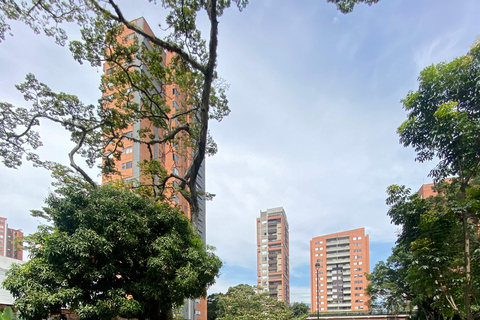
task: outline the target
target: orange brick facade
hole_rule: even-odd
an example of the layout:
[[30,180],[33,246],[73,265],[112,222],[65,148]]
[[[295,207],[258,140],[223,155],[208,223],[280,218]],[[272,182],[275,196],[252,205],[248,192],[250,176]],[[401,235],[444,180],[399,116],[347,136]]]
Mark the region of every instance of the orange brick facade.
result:
[[23,236],[23,232],[17,229],[8,228],[7,219],[3,217],[0,217],[0,256],[3,256],[19,260],[23,260],[23,247],[22,242]]
[[290,304],[289,266],[289,230],[288,223],[284,209],[280,207],[260,212],[260,216],[257,220],[257,284],[263,292],[269,292],[272,297]]
[[[115,164],[118,175],[103,176],[103,183],[108,183],[112,181],[121,179],[126,182],[135,181],[150,183],[142,174],[138,165],[144,161],[151,158],[150,151],[147,146],[127,139],[122,139],[121,158]],[[192,147],[185,145],[170,143],[156,144],[152,146],[153,157],[161,162],[168,175],[172,173],[183,176],[191,162]],[[163,98],[170,110],[167,114],[171,119],[170,123],[172,127],[178,125],[178,121],[173,116],[179,107],[186,99],[185,94],[181,92],[176,84],[157,84],[163,91]],[[127,129],[123,130],[123,135],[139,139],[139,130],[149,129],[147,135],[151,134],[157,138],[162,138],[165,133],[163,129],[155,127],[149,120],[144,119],[131,124]],[[185,310],[185,317],[188,319],[207,320],[207,305],[205,299],[195,299],[186,301]],[[147,49],[152,49],[150,42],[142,36],[126,28],[118,37],[118,41],[124,42],[127,46],[132,44],[136,41]],[[205,203],[203,199],[199,199],[200,211],[199,215],[198,232],[204,242],[206,241],[205,226]],[[179,195],[171,195],[172,205],[178,206],[190,219],[190,209],[187,201]],[[154,35],[152,30],[143,18],[131,21],[149,34]],[[197,187],[201,190],[205,190],[205,169],[202,165],[197,182]],[[161,54],[165,65],[170,64],[174,56],[172,52],[163,50]],[[113,86],[106,86],[104,97],[113,97],[117,89]],[[142,105],[142,98],[138,92],[132,91],[133,101],[139,105]],[[116,66],[105,63],[104,69],[105,75],[111,74]],[[137,61],[136,66],[131,68],[144,72],[141,61]],[[107,107],[115,107],[115,101],[113,98],[107,103]],[[178,182],[170,181],[167,186],[173,187]]]
[[311,299],[311,312],[333,312],[360,311],[368,309],[366,305],[369,299],[364,292],[368,282],[364,274],[370,272],[369,246],[369,236],[365,234],[364,228],[361,228],[313,238],[310,242]]

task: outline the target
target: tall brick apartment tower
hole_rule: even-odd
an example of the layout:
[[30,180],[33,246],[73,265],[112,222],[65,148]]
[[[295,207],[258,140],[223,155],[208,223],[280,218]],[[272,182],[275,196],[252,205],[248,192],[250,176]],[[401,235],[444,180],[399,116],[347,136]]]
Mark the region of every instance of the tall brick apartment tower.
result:
[[[121,174],[111,177],[103,177],[103,183],[117,179],[122,179],[127,182],[132,181],[143,181],[138,164],[145,159],[150,159],[150,153],[145,145],[125,139],[120,160],[116,162],[116,168]],[[192,147],[167,144],[156,144],[152,147],[155,160],[161,161],[168,174],[173,173],[182,176],[189,166],[191,161],[187,154],[192,154]],[[176,84],[155,83],[156,87],[162,88],[166,105],[171,106],[169,116],[172,116],[185,97]],[[202,299],[186,300],[184,318],[194,320],[207,320],[207,309],[206,300]],[[155,127],[149,120],[142,120],[133,123],[123,131],[125,135],[139,139],[141,130],[147,128],[157,137],[162,136],[162,129]],[[154,50],[148,39],[126,28],[119,36],[119,41],[126,41],[127,46],[135,41],[146,49]],[[205,200],[202,196],[199,200],[199,218],[197,232],[205,244],[206,241]],[[190,209],[188,203],[183,197],[174,195],[171,201],[190,217]],[[205,165],[201,166],[197,180],[197,190],[205,190]],[[148,33],[155,35],[143,17],[132,22]],[[171,52],[164,50],[162,52],[163,61],[168,64],[175,55]],[[139,92],[132,91],[134,102],[141,106],[142,98]],[[134,64],[137,69],[148,74],[145,66],[137,59]],[[113,66],[105,64],[104,69],[105,75],[111,74],[115,70]],[[110,87],[104,94],[105,98],[115,93],[115,87]],[[111,101],[106,103],[115,103]]]
[[289,305],[290,301],[289,270],[289,228],[285,210],[281,207],[269,209],[265,211],[260,211],[260,218],[257,218],[257,277],[258,275],[257,285],[261,287],[264,292],[269,292],[271,297],[284,301]]
[[3,217],[0,217],[0,256],[3,256],[19,260],[23,260],[23,246],[22,244],[23,234],[20,230],[8,228],[7,219]]
[[370,297],[365,296],[364,291],[368,284],[364,274],[370,272],[369,245],[369,236],[365,234],[365,229],[361,228],[313,238],[310,242],[311,295],[311,312],[326,312],[359,311],[367,309],[366,304]]

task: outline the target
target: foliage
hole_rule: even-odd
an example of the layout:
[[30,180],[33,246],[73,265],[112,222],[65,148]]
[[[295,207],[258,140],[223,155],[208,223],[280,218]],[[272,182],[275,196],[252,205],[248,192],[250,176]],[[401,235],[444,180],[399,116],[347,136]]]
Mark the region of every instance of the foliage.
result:
[[221,297],[220,298],[217,304],[217,320],[236,320],[240,319],[259,320],[265,319],[276,320],[285,320],[293,318],[293,314],[285,303],[269,296],[268,292],[258,293],[256,292],[256,288],[245,284],[241,284],[234,287],[230,287],[225,296]]
[[420,74],[419,79],[420,83],[417,91],[409,93],[403,101],[404,107],[407,112],[407,119],[398,129],[401,143],[405,146],[412,146],[417,153],[416,160],[422,162],[430,160],[435,156],[441,161],[430,174],[438,181],[453,175],[458,177],[461,183],[465,184],[477,174],[480,160],[479,148],[480,140],[480,115],[478,111],[480,99],[480,44],[476,43],[466,55],[449,62],[445,62],[427,67]]
[[339,10],[344,13],[348,13],[353,11],[355,5],[359,3],[365,3],[369,5],[371,5],[378,2],[380,0],[327,0],[327,2],[330,2],[336,4],[338,9]]
[[310,309],[308,305],[304,303],[300,302],[294,302],[290,307],[290,311],[292,312],[294,317],[298,319],[305,319],[308,315],[309,309]]
[[16,317],[15,316],[11,307],[7,307],[2,311],[4,312],[0,312],[0,320],[12,320]]
[[[470,320],[480,316],[479,291],[480,272],[478,263],[480,242],[478,236],[480,197],[478,180],[480,159],[479,147],[480,141],[480,120],[478,107],[480,98],[480,43],[475,43],[467,55],[445,62],[427,67],[420,74],[418,91],[409,93],[403,102],[408,118],[398,129],[401,143],[414,148],[417,153],[416,160],[421,162],[439,158],[438,164],[430,173],[436,182],[435,189],[437,196],[423,199],[405,187],[393,185],[389,187],[387,203],[390,207],[389,214],[394,224],[402,227],[394,254],[402,252],[407,259],[402,260],[393,255],[389,258],[401,263],[396,267],[379,264],[371,275],[372,283],[368,290],[375,296],[387,295],[386,303],[393,303],[404,297],[421,310],[426,318],[457,317]],[[443,181],[453,174],[455,178]],[[401,274],[395,274],[400,269]]]
[[11,269],[3,285],[16,298],[15,305],[27,320],[45,319],[48,314],[60,314],[60,309],[68,309],[76,313],[83,319],[116,319],[117,316],[142,319],[172,319],[172,308],[183,305],[184,299],[206,296],[206,288],[214,282],[222,263],[214,254],[207,250],[197,234],[193,230],[184,214],[165,203],[160,204],[148,199],[141,198],[127,190],[123,191],[110,187],[102,187],[95,190],[71,187],[61,188],[61,194],[52,194],[48,198],[42,214],[49,218],[52,226],[43,226],[27,240],[32,259],[25,264]]
[[216,320],[218,315],[218,303],[223,296],[224,298],[224,293],[213,293],[215,294],[210,294],[207,298],[207,319],[210,320]]

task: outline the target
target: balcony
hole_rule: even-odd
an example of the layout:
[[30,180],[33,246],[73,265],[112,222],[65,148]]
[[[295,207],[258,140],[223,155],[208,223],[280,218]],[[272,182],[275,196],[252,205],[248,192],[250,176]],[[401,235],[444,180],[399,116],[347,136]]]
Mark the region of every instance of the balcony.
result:
[[332,245],[336,245],[349,244],[350,242],[348,238],[344,238],[346,239],[341,239],[331,240],[327,239],[327,247]]
[[344,245],[342,246],[327,246],[326,250],[327,254],[328,252],[332,252],[342,250],[348,249],[349,251],[350,247],[349,245]]
[[351,307],[351,303],[350,302],[332,303],[334,302],[330,303],[329,301],[328,305],[329,309],[331,307]]
[[333,253],[331,253],[327,254],[327,258],[343,257],[350,258],[350,253],[348,250],[347,252]]
[[331,258],[327,258],[327,265],[339,264],[344,263],[348,263],[350,262],[350,258],[334,258],[334,260],[328,260]]

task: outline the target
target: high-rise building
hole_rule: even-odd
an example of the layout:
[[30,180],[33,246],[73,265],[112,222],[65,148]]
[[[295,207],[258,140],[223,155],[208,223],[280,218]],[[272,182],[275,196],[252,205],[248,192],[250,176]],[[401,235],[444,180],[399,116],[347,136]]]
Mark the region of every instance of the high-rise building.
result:
[[289,228],[285,210],[281,207],[269,209],[265,211],[260,211],[260,218],[257,218],[257,273],[258,279],[257,284],[265,292],[269,292],[270,296],[290,304],[289,265]]
[[[115,163],[118,175],[103,176],[103,183],[107,183],[113,180],[121,179],[127,182],[136,181],[151,183],[142,176],[139,164],[148,159],[153,155],[154,159],[159,160],[169,175],[173,173],[179,176],[183,175],[191,163],[192,147],[186,144],[172,143],[156,144],[149,146],[123,138],[120,159]],[[170,107],[168,115],[171,120],[170,126],[178,125],[175,115],[180,105],[184,105],[186,97],[177,84],[154,83],[153,85],[164,100],[166,105]],[[125,136],[140,139],[142,134],[153,135],[157,139],[162,137],[165,133],[164,129],[156,127],[150,120],[142,119],[132,123],[122,132]],[[205,299],[192,299],[186,301],[183,317],[187,319],[207,320],[207,305]],[[151,44],[144,36],[124,27],[123,32],[118,35],[117,41],[121,42],[128,46],[137,42],[138,46],[150,50],[154,50]],[[205,197],[198,197],[199,215],[197,232],[205,244],[206,241]],[[172,205],[177,205],[190,219],[190,208],[187,200],[180,196],[173,194],[171,198]],[[146,66],[138,57],[132,64],[123,66],[132,71],[139,71],[145,74],[150,74]],[[105,99],[111,107],[115,106],[114,93],[118,91],[116,87],[108,85],[103,96],[110,99]],[[197,179],[197,189],[201,191],[205,190],[205,168],[204,163],[200,169]],[[132,22],[147,33],[155,35],[143,17]],[[127,89],[128,93],[132,95],[134,104],[142,105],[145,97],[138,91]],[[175,54],[166,50],[160,50],[164,64],[170,64]],[[118,66],[106,63],[104,67],[105,75],[112,74]],[[173,180],[167,183],[173,190],[178,182]]]
[[311,312],[327,312],[357,311],[366,310],[369,297],[365,295],[364,291],[368,284],[365,274],[370,272],[369,246],[369,236],[365,234],[365,228],[361,228],[352,230],[316,237],[310,241],[311,296]]
[[23,260],[23,247],[22,242],[23,236],[23,232],[17,229],[8,228],[7,219],[3,217],[0,217],[0,256],[3,256],[19,260]]

